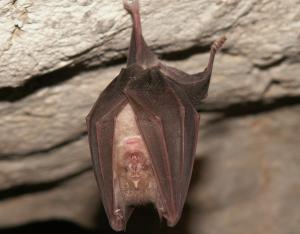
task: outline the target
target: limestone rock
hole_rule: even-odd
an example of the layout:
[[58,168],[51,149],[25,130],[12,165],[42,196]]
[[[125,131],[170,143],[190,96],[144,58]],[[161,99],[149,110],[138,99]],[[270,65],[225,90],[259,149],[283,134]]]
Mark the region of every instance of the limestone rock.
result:
[[[141,0],[143,30],[146,41],[164,62],[190,73],[200,72],[206,66],[210,46],[217,37],[225,34],[228,39],[223,50],[217,54],[208,98],[203,102],[199,142],[193,180],[185,211],[176,229],[166,229],[166,233],[245,233],[296,234],[300,228],[299,205],[299,154],[300,54],[300,3],[296,0],[283,1],[259,0],[240,1],[236,0],[192,1]],[[1,0],[0,6],[0,228],[48,219],[66,219],[89,227],[107,224],[98,216],[100,199],[91,170],[90,155],[86,138],[85,117],[99,95],[124,66],[131,30],[130,16],[123,9],[121,0],[55,0],[51,1],[33,0]],[[154,231],[149,227],[155,234],[160,227],[153,223]]]
[[211,234],[216,233],[246,233],[270,233],[275,234],[284,233],[295,234],[299,231],[300,216],[299,211],[300,205],[297,201],[300,191],[300,184],[299,179],[300,174],[299,141],[296,136],[300,133],[299,119],[300,109],[299,106],[292,108],[285,108],[281,110],[255,116],[247,116],[240,118],[225,118],[213,117],[202,129],[199,147],[200,156],[195,168],[193,180],[188,201],[190,216],[187,224],[191,233]]
[[[273,234],[282,233],[294,234],[299,230],[300,216],[298,211],[300,207],[298,201],[300,186],[299,180],[300,172],[299,148],[297,136],[300,132],[299,120],[300,108],[297,106],[252,116],[228,117],[221,114],[203,114],[196,161],[187,203],[180,222],[174,229],[166,229],[167,233],[181,233],[179,232],[209,234],[218,232],[227,233],[269,233]],[[106,228],[101,225],[108,225],[99,203],[100,199],[94,178],[89,168],[89,152],[87,147],[82,147],[87,139],[83,138],[67,147],[63,147],[45,155],[45,160],[32,161],[37,155],[28,158],[22,169],[18,169],[17,165],[20,160],[1,165],[1,173],[6,166],[15,176],[10,182],[10,192],[19,187],[19,194],[6,197],[0,194],[1,199],[0,206],[0,226],[8,226],[25,223],[34,220],[39,221],[54,218],[59,218],[73,221],[88,227],[93,227],[97,226],[101,229]],[[151,223],[151,228],[146,233],[162,228],[156,213],[151,213],[150,217],[139,217],[142,223]],[[129,224],[129,230],[143,230],[144,226],[139,222],[133,223],[138,217],[133,217]],[[23,184],[28,184],[22,191],[19,186]],[[35,174],[31,173],[30,166],[35,169]],[[26,215],[29,210],[35,210],[30,215]],[[63,161],[59,167],[58,157]],[[65,153],[68,148],[71,153]],[[53,173],[48,169],[53,168]]]
[[[72,65],[83,63],[87,66],[93,66],[124,57],[128,47],[130,22],[129,17],[123,9],[121,1],[115,0],[78,0],[68,1],[68,0],[45,2],[41,0],[34,1],[30,0],[5,0],[0,2],[1,27],[0,46],[0,74],[2,87],[18,86],[30,78]],[[164,54],[174,51],[186,50],[192,47],[207,47],[219,35],[226,33],[229,39],[225,47],[227,53],[246,58],[253,67],[263,69],[282,63],[291,63],[299,61],[299,21],[300,9],[298,0],[283,1],[259,0],[240,1],[234,0],[195,1],[178,1],[174,4],[165,0],[155,1],[141,1],[144,31],[145,37],[153,49]]]
[[94,177],[91,171],[90,171],[79,174],[73,178],[68,180],[37,187],[30,187],[22,193],[24,194],[12,196],[0,202],[1,211],[0,214],[0,224],[1,228],[5,227],[7,228],[23,224],[34,222],[39,222],[49,220],[68,220],[89,227],[93,226],[100,220],[97,220],[98,215],[101,211],[100,198]]

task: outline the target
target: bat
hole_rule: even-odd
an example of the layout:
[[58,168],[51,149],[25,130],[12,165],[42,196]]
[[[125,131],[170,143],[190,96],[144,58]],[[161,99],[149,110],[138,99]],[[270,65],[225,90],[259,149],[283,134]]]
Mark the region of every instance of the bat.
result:
[[127,222],[135,207],[147,203],[153,203],[160,217],[165,217],[168,226],[174,226],[180,218],[187,195],[193,167],[199,124],[199,115],[196,110],[200,103],[207,95],[215,55],[227,38],[222,37],[214,42],[211,47],[209,60],[207,66],[202,72],[191,75],[172,67],[163,64],[149,48],[143,38],[139,10],[139,4],[137,0],[129,1],[123,0],[124,7],[131,15],[133,26],[127,62],[127,67],[122,69],[119,74],[100,95],[86,119],[87,123],[88,136],[94,172],[101,196],[103,205],[111,226],[114,230],[119,231],[125,230]]

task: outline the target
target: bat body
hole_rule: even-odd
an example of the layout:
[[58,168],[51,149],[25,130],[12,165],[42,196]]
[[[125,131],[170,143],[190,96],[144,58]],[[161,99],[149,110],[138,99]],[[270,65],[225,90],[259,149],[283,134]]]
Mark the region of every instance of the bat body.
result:
[[127,65],[100,95],[87,117],[87,124],[89,141],[94,171],[101,195],[104,208],[113,229],[118,231],[125,230],[127,221],[136,205],[148,203],[153,203],[161,217],[165,218],[170,226],[174,226],[180,218],[186,197],[190,181],[194,160],[199,124],[199,116],[196,109],[202,99],[207,95],[215,53],[225,41],[224,37],[218,40],[213,44],[208,64],[203,72],[191,75],[162,64],[147,46],[142,36],[138,0],[134,1],[130,4],[124,0],[124,7],[131,14],[133,21],[133,28]]

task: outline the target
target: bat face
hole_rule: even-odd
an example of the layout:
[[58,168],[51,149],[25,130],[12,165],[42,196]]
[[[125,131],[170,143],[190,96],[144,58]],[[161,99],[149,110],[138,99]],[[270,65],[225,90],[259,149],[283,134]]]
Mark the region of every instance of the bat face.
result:
[[89,141],[94,171],[104,207],[112,228],[117,231],[125,230],[127,222],[135,206],[147,203],[153,203],[161,217],[166,218],[168,226],[174,226],[180,218],[187,194],[193,166],[199,125],[199,115],[196,110],[199,103],[207,94],[215,54],[225,41],[224,37],[216,41],[212,46],[208,64],[203,72],[191,75],[171,67],[162,64],[150,50],[144,41],[141,30],[138,1],[134,1],[130,4],[124,0],[124,7],[131,14],[133,22],[133,28],[127,65],[100,95],[87,117],[87,125]]

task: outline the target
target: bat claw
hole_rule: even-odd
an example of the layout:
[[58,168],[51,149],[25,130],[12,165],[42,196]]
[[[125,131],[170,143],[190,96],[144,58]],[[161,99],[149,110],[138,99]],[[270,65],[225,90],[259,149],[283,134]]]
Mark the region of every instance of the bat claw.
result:
[[211,48],[211,50],[214,50],[212,51],[217,52],[223,45],[227,38],[224,36],[222,36],[222,37],[216,40],[213,44]]
[[207,67],[205,69],[206,73],[211,75],[213,66],[214,58],[215,55],[218,50],[222,47],[226,40],[226,38],[227,37],[223,36],[222,37],[218,39],[212,44],[211,48],[209,61]]
[[131,13],[137,11],[138,11],[139,7],[139,3],[138,0],[123,0],[123,5],[126,10]]
[[110,220],[111,224],[111,225],[114,229],[114,230],[118,231],[122,231],[125,230],[126,223],[125,225],[124,220],[124,216],[122,214],[121,209],[115,209],[113,215],[114,213],[114,219]]
[[122,216],[121,209],[117,208],[119,209],[117,209],[114,211],[114,215],[118,216],[120,218],[124,218]]

